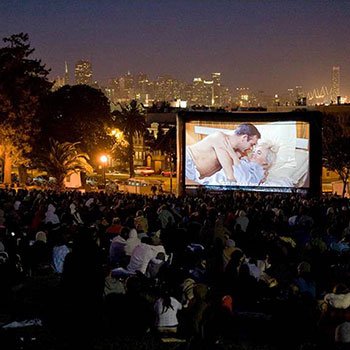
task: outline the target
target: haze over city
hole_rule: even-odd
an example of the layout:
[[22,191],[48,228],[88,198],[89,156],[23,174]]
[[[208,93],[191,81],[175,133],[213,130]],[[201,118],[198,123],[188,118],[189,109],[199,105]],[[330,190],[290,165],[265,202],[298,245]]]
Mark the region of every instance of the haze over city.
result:
[[24,31],[29,34],[32,46],[36,49],[35,56],[41,59],[51,71],[51,78],[64,75],[64,61],[68,62],[72,82],[75,63],[82,58],[91,61],[93,68],[93,79],[102,84],[129,71],[135,75],[142,71],[153,78],[164,73],[188,82],[199,76],[210,77],[211,72],[221,72],[223,84],[231,88],[242,86],[272,94],[284,92],[289,88],[302,85],[306,91],[331,85],[332,66],[339,66],[341,70],[341,96],[350,95],[350,52],[348,19],[350,14],[350,3],[346,1],[222,1],[218,2],[208,1],[69,1],[49,2],[29,0],[24,2],[3,0],[0,4],[1,38]]

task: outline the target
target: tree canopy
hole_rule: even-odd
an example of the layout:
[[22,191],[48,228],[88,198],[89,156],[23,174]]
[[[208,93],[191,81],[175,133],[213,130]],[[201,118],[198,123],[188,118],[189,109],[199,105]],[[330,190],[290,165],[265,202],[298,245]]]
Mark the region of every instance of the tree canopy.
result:
[[[347,182],[350,176],[350,137],[346,134],[336,115],[325,114],[323,120],[323,128],[322,132],[323,146],[323,165],[328,169],[334,171],[339,174],[340,177],[343,182],[343,197],[345,194]],[[350,119],[350,115],[346,117]]]
[[120,136],[115,136],[114,144],[111,150],[112,157],[120,163],[123,164],[127,163],[129,158],[128,157],[128,151],[129,145],[127,141],[125,139],[122,132],[121,131],[117,129],[118,130],[116,134],[120,134]]
[[42,157],[42,167],[47,171],[48,175],[56,178],[56,187],[60,190],[64,189],[64,179],[68,176],[77,171],[92,172],[93,170],[89,162],[89,158],[87,154],[79,151],[77,147],[78,143],[72,143],[68,142],[60,143],[55,140],[51,139],[49,140],[50,146],[49,151],[46,155]]
[[172,126],[165,132],[163,128],[160,125],[157,138],[157,142],[158,141],[155,146],[155,149],[158,149],[165,153],[170,154],[175,154],[176,152],[176,127]]
[[128,143],[128,155],[130,177],[134,176],[134,143],[133,138],[136,136],[143,136],[146,130],[145,110],[143,106],[135,100],[131,100],[130,104],[118,104],[118,109],[112,112],[115,125],[115,127],[121,130],[124,134]]
[[53,138],[60,142],[69,142],[74,143],[79,142],[79,148],[83,151],[88,153],[91,159],[96,158],[98,153],[111,149],[113,144],[113,138],[107,134],[107,130],[111,125],[112,121],[109,101],[102,91],[86,85],[77,85],[71,86],[67,85],[49,94],[44,102],[41,112],[41,126],[43,131],[41,137],[40,144],[47,147],[49,138]]
[[23,164],[27,161],[27,157],[32,147],[32,141],[39,132],[39,125],[37,117],[37,111],[41,100],[49,91],[52,85],[48,80],[49,69],[48,71],[40,60],[30,58],[34,51],[30,46],[28,34],[20,33],[3,39],[5,46],[0,49],[0,137],[1,141],[0,148],[0,157],[4,159],[5,165],[4,183],[11,183],[11,175],[12,163]]

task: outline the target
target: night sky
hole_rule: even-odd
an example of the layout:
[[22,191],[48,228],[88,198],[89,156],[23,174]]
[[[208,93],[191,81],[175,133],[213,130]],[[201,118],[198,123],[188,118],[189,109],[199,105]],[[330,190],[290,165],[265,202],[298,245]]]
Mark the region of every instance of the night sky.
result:
[[94,79],[104,83],[110,78],[122,75],[129,70],[134,74],[141,72],[148,73],[151,79],[166,73],[189,82],[196,76],[210,77],[210,72],[221,72],[223,83],[230,87],[249,87],[254,90],[263,90],[267,93],[284,92],[287,88],[303,85],[306,91],[324,85],[330,86],[332,65],[341,66],[341,95],[350,95],[350,1],[306,0],[275,1],[253,0],[230,1],[220,0],[189,0],[185,1],[151,0],[88,0],[82,1],[66,0],[38,1],[30,0],[0,0],[0,38],[24,31],[30,35],[31,43],[36,50],[35,54],[52,70],[51,78],[64,74],[64,61],[68,61],[72,82],[74,63],[80,59],[92,60]]

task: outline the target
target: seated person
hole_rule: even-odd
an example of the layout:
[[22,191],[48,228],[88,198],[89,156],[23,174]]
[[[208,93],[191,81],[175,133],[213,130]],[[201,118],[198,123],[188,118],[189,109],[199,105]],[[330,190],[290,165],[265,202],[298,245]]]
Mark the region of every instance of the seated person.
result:
[[106,233],[113,238],[114,237],[119,234],[120,234],[122,228],[121,221],[119,217],[115,217],[114,219],[113,217],[112,225],[110,226],[106,229]]
[[128,263],[129,259],[129,257],[127,257],[125,249],[127,241],[126,241],[129,236],[129,229],[126,227],[122,228],[122,229],[120,234],[113,238],[112,242],[111,242],[109,250],[109,254],[110,264],[115,267],[124,266]]
[[320,317],[319,326],[323,334],[327,336],[329,340],[332,340],[336,331],[337,327],[344,322],[350,322],[350,292],[347,285],[341,283],[339,284],[335,285],[332,292],[328,293],[324,296],[323,302],[324,303],[320,302],[321,313]]
[[177,312],[182,309],[182,304],[176,299],[170,295],[169,291],[165,290],[164,286],[163,289],[160,293],[159,298],[155,301],[154,305],[154,309],[156,316],[155,326],[159,332],[164,333],[176,333],[177,331],[178,323]]
[[153,245],[152,239],[149,237],[145,237],[141,239],[141,244],[134,248],[131,256],[130,261],[127,267],[127,271],[132,274],[136,273],[137,270],[144,274],[146,273],[147,267],[152,258],[156,258],[157,254],[161,252],[165,254],[165,248],[161,245]]

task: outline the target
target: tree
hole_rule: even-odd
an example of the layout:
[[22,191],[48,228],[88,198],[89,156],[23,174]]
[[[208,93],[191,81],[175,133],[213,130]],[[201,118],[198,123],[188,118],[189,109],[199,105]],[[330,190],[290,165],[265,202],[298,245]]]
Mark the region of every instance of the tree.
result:
[[146,129],[145,111],[144,107],[135,100],[131,100],[130,104],[122,105],[124,104],[118,104],[118,109],[112,112],[114,121],[117,128],[121,130],[124,134],[128,143],[128,153],[129,169],[130,177],[134,177],[134,143],[133,138],[136,136],[141,136],[145,133]]
[[120,130],[116,130],[115,135],[115,140],[113,146],[111,150],[112,157],[116,160],[117,160],[124,165],[128,160],[128,148],[129,144],[128,143],[125,139],[122,132]]
[[11,183],[11,176],[12,166],[15,162],[19,165],[28,163],[28,155],[32,148],[32,143],[39,131],[39,125],[37,117],[37,111],[42,98],[48,93],[52,85],[47,78],[49,72],[41,62],[40,60],[29,58],[35,50],[30,47],[28,34],[20,33],[3,39],[5,47],[0,48],[0,138],[1,142],[0,147],[0,157],[4,159],[4,183],[8,184]]
[[[350,176],[350,150],[349,146],[350,142],[350,137],[345,134],[345,131],[341,125],[336,115],[324,114],[323,121],[322,139],[323,141],[323,165],[328,169],[337,173],[340,177],[343,183],[343,187],[342,196],[345,197],[347,182]],[[350,119],[350,116],[346,117]]]
[[84,152],[88,153],[91,159],[97,159],[97,155],[102,151],[111,149],[113,144],[113,137],[107,134],[107,129],[112,125],[112,118],[109,101],[102,91],[86,85],[77,85],[71,86],[67,85],[49,94],[45,100],[40,114],[42,129],[41,138],[37,145],[41,147],[48,147],[50,137],[60,142],[79,142],[79,146]]
[[157,141],[158,141],[155,147],[155,149],[161,150],[164,153],[170,154],[171,153],[175,154],[176,152],[176,127],[172,126],[171,126],[167,132],[164,132],[164,129],[160,126],[158,130]]
[[157,140],[159,140],[159,141],[155,148],[161,150],[166,156],[167,164],[170,168],[170,191],[172,194],[172,190],[173,184],[172,185],[173,170],[176,169],[176,165],[175,167],[176,161],[176,127],[170,127],[168,131],[165,134],[163,128],[159,128],[158,136]]
[[50,139],[50,146],[48,154],[42,158],[42,165],[48,174],[48,175],[56,178],[56,187],[58,190],[62,190],[65,188],[64,181],[65,178],[75,172],[81,171],[88,172],[93,172],[93,169],[89,163],[89,157],[86,153],[80,152],[77,148],[78,142],[74,143],[67,142],[60,143],[56,140]]
[[157,142],[154,148],[154,149],[159,150],[161,150],[163,154],[166,154],[168,158],[167,161],[171,169],[175,169],[176,159],[176,127],[172,126],[171,126],[167,132],[165,134],[163,128],[159,128],[160,132],[158,132]]

